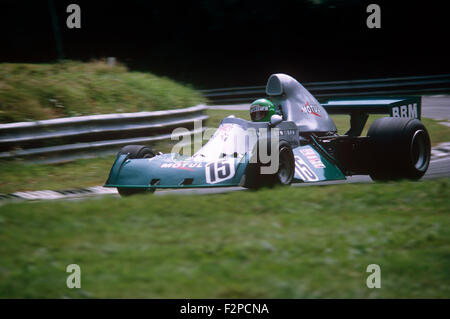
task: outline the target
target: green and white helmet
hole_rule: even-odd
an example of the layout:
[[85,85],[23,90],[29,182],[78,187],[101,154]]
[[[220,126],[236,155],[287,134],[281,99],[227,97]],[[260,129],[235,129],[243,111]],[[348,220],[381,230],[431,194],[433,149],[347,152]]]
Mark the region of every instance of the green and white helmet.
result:
[[269,122],[272,115],[276,114],[276,108],[273,103],[269,100],[267,99],[259,99],[257,100],[256,100],[251,104],[250,111],[251,120],[257,122]]

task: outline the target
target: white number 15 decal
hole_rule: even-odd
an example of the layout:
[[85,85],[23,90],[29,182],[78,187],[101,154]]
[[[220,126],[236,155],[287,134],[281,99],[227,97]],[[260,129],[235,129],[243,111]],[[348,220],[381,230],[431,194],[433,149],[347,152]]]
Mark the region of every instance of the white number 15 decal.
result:
[[295,171],[297,175],[299,175],[300,179],[301,179],[306,182],[314,181],[318,181],[319,179],[312,169],[305,163],[301,157],[297,156],[295,156]]
[[231,178],[234,176],[235,172],[234,160],[225,160],[221,161],[208,163],[205,168],[206,183],[211,184],[218,183]]

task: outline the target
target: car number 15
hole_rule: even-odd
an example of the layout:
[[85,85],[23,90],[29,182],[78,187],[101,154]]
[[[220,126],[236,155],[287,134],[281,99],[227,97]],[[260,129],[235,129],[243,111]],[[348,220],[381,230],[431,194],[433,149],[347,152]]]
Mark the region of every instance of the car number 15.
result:
[[205,171],[206,181],[209,184],[213,184],[218,183],[231,178],[235,175],[235,171],[234,160],[226,160],[208,163],[205,167]]
[[301,179],[306,182],[318,181],[319,179],[318,177],[314,172],[305,162],[301,157],[297,156],[295,156],[295,171],[296,173],[300,178]]

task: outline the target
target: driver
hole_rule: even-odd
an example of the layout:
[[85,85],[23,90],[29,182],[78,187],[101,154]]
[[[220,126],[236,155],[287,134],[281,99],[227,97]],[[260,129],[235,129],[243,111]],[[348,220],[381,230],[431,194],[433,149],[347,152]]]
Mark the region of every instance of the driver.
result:
[[258,99],[253,102],[250,107],[250,112],[251,120],[255,122],[269,122],[271,118],[272,115],[277,114],[277,111],[275,106],[270,100],[262,98],[263,99]]

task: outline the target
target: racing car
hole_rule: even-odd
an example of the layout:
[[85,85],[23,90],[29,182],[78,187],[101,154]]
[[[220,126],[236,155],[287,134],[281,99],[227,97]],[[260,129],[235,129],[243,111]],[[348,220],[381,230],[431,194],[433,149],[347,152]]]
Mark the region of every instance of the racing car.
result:
[[[177,153],[157,154],[150,147],[141,145],[127,145],[119,151],[104,187],[115,187],[122,196],[145,192],[152,192],[159,188],[183,188],[241,186],[252,189],[297,183],[310,183],[344,179],[352,175],[369,175],[375,181],[406,179],[418,180],[425,174],[430,162],[430,139],[427,130],[421,121],[421,98],[416,96],[355,99],[333,99],[321,105],[313,95],[291,76],[279,73],[270,75],[266,87],[267,97],[253,102],[250,109],[251,121],[230,116],[223,119],[211,139],[192,156],[181,155]],[[330,114],[350,114],[350,129],[344,134],[339,134]],[[370,127],[366,136],[360,136],[370,114],[385,114],[389,116],[376,119]]]

